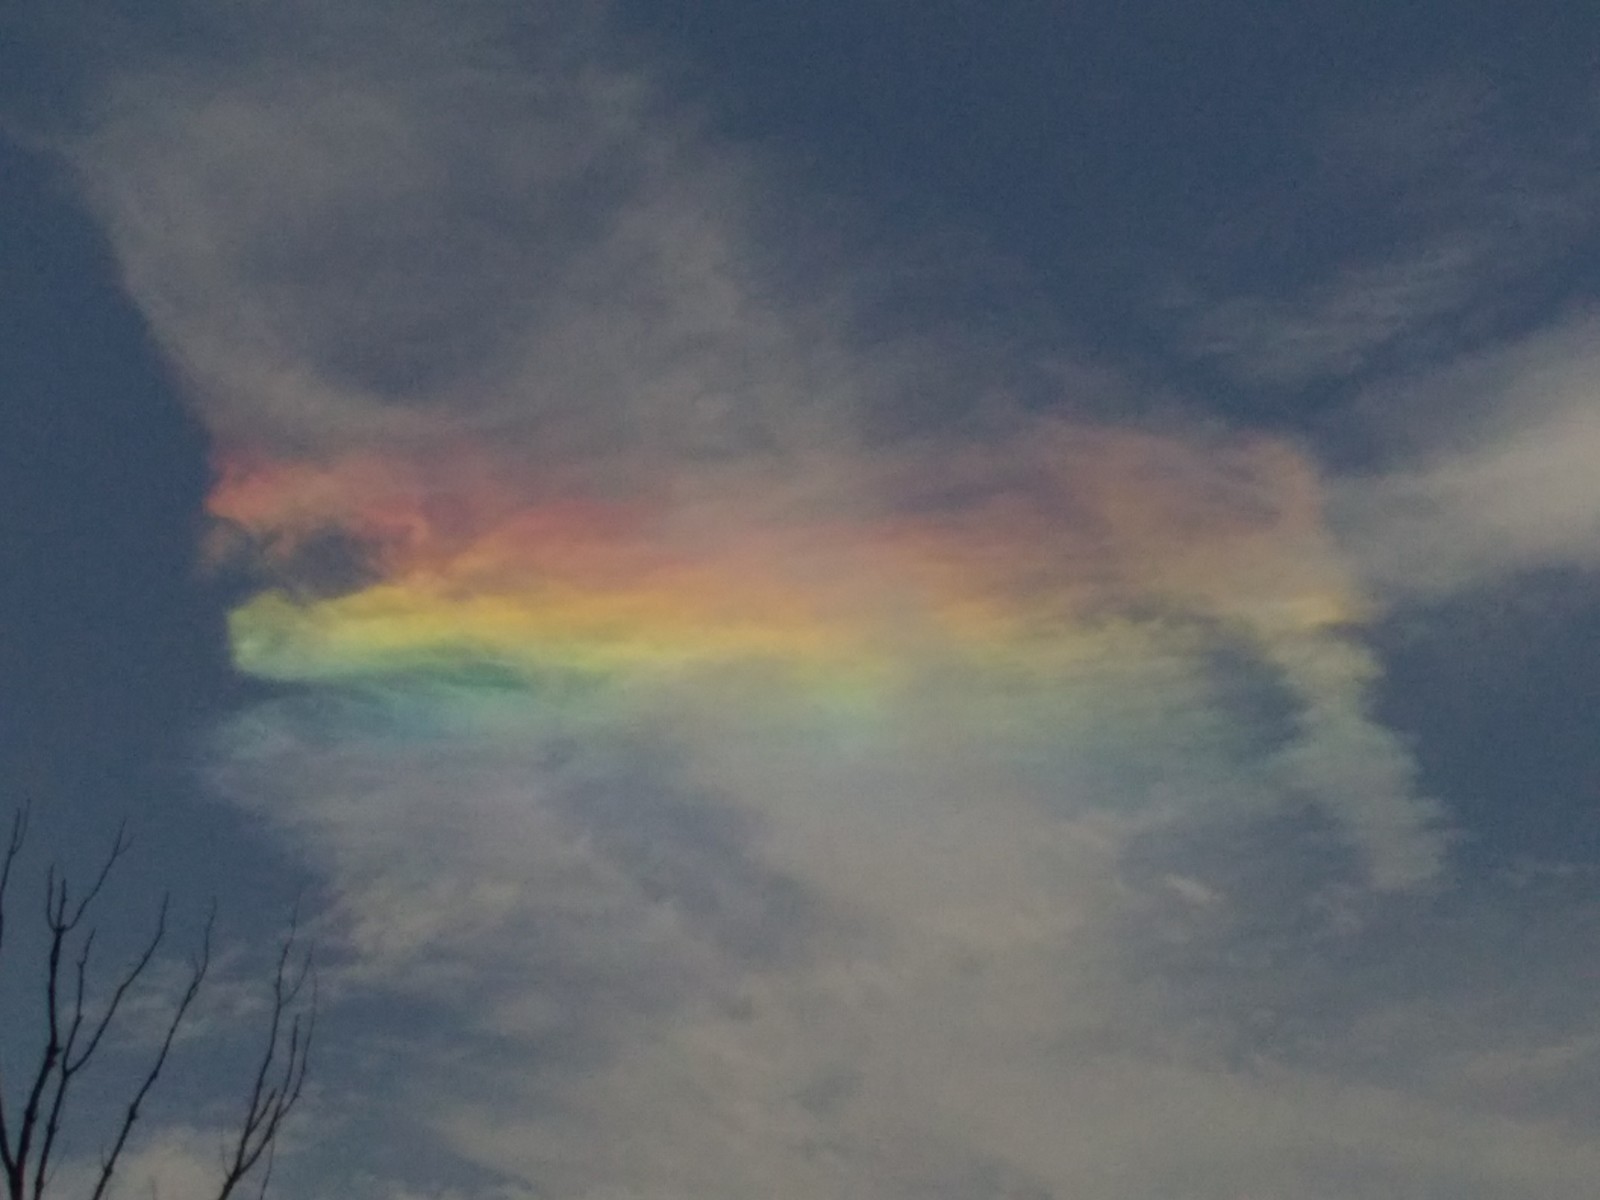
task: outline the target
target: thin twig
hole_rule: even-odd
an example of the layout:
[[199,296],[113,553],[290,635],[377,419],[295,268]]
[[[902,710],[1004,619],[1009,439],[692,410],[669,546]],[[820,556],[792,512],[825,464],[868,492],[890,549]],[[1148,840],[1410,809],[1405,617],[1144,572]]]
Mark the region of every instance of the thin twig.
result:
[[[53,863],[45,872],[44,918],[48,939],[42,966],[44,1042],[25,1089],[20,1113],[7,1107],[4,1080],[0,1075],[0,1166],[5,1181],[4,1200],[44,1200],[52,1179],[53,1156],[71,1108],[76,1076],[94,1059],[132,991],[150,968],[166,938],[170,900],[162,898],[152,933],[130,964],[120,973],[102,1009],[90,1016],[91,968],[98,932],[84,923],[131,843],[122,825],[85,892],[75,897],[66,875]],[[275,964],[266,1041],[252,1079],[242,1119],[224,1153],[223,1174],[214,1200],[228,1200],[238,1185],[259,1168],[255,1200],[265,1200],[283,1122],[300,1101],[305,1084],[318,1007],[317,984],[311,952],[299,953],[298,919],[292,916]],[[104,1200],[147,1098],[165,1069],[176,1040],[209,973],[216,911],[213,905],[183,990],[171,1010],[160,1044],[116,1124],[89,1200]],[[27,838],[29,811],[24,805],[13,813],[0,861],[0,945],[3,941],[10,883]]]
[[[226,1200],[264,1157],[267,1161],[258,1197],[264,1197],[281,1126],[300,1099],[305,1082],[317,1011],[317,985],[311,953],[307,952],[292,970],[291,963],[298,935],[297,920],[292,919],[276,963],[268,1034],[230,1159],[225,1162],[225,1175],[216,1200]],[[311,997],[302,1010],[298,1002],[309,981]],[[282,1063],[275,1075],[274,1063]]]
[[160,1048],[122,1116],[111,1149],[103,1155],[100,1174],[89,1200],[102,1200],[132,1130],[139,1117],[142,1104],[159,1077],[167,1061],[174,1040],[209,971],[212,930],[212,920],[208,919],[199,952],[192,964],[188,983],[169,1020]]

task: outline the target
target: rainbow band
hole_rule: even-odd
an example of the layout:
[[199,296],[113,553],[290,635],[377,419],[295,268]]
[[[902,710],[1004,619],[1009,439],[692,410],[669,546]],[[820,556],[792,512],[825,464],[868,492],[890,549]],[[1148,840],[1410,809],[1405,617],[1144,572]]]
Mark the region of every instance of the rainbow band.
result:
[[[1154,435],[1075,429],[1041,441],[1031,459],[965,456],[932,481],[905,467],[864,481],[893,500],[862,506],[864,516],[810,497],[781,509],[755,498],[744,479],[721,495],[701,480],[690,505],[663,494],[598,500],[560,493],[482,452],[453,452],[427,458],[360,456],[320,464],[235,457],[223,462],[209,508],[245,544],[272,584],[232,613],[231,635],[239,668],[262,678],[308,682],[420,673],[478,679],[653,676],[755,664],[793,686],[856,689],[888,685],[907,664],[936,661],[1036,678],[1072,672],[1120,637],[1133,655],[1141,642],[1122,613],[1141,608],[1157,624],[1177,613],[1238,624],[1269,645],[1350,620],[1359,607],[1322,546],[1314,477],[1300,458],[1274,442],[1204,450]],[[360,562],[336,595],[316,595],[306,549],[332,539]]]

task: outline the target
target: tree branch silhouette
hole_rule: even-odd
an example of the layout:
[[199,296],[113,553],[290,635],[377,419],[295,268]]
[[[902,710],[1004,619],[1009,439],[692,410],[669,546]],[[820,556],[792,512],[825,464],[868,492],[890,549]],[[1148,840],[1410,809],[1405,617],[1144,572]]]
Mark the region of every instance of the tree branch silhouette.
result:
[[[53,863],[45,871],[44,924],[48,937],[41,965],[43,1043],[14,1095],[4,1063],[0,1061],[0,1169],[5,1185],[4,1200],[47,1200],[51,1193],[53,1161],[80,1075],[103,1047],[129,995],[146,974],[167,938],[170,898],[162,896],[151,932],[94,1013],[90,977],[97,932],[90,919],[94,906],[131,844],[125,825],[120,827],[87,888],[76,895],[66,874]],[[241,1119],[228,1136],[215,1200],[226,1200],[260,1167],[258,1197],[266,1194],[274,1151],[285,1121],[303,1095],[315,1027],[317,991],[312,954],[302,946],[297,916],[292,917],[276,958],[266,1033]],[[167,1065],[174,1045],[210,972],[215,915],[214,903],[180,990],[166,1017],[160,1041],[111,1127],[89,1200],[104,1200],[148,1098]],[[0,971],[12,970],[6,936],[13,878],[27,842],[30,811],[25,804],[14,810],[0,863]]]

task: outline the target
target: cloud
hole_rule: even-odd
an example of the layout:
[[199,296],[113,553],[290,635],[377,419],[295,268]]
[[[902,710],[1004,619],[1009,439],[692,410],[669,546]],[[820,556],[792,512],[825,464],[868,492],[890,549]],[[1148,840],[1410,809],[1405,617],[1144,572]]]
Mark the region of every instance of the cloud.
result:
[[[222,1132],[217,1129],[202,1129],[184,1125],[168,1125],[138,1141],[119,1161],[110,1193],[114,1196],[156,1196],[163,1200],[213,1200],[222,1174]],[[98,1161],[76,1160],[62,1163],[51,1181],[51,1187],[67,1194],[91,1194],[99,1177]]]
[[[1563,1130],[1297,1057],[1237,1012],[1246,999],[1287,996],[1281,1021],[1317,1021],[1316,1003],[1293,988],[1324,954],[1354,954],[1398,909],[1427,903],[1446,866],[1442,812],[1417,789],[1403,743],[1368,713],[1376,662],[1352,630],[1369,608],[1324,520],[1322,474],[1289,442],[1236,431],[1119,426],[1078,416],[1069,395],[1047,416],[991,399],[936,427],[873,418],[908,411],[908,381],[972,374],[962,344],[877,345],[860,336],[852,279],[820,284],[759,171],[588,33],[533,44],[489,8],[420,24],[340,6],[293,38],[214,62],[164,61],[110,81],[93,127],[68,149],[142,308],[217,441],[219,543],[261,588],[232,615],[238,664],[274,687],[218,733],[208,769],[219,794],[265,818],[327,880],[331,994],[362,1017],[336,1067],[377,1120],[346,1131],[374,1153],[425,1147],[463,1173],[548,1197],[1378,1195],[1423,1189],[1581,1196],[1594,1176],[1594,1146]],[[498,1187],[429,1176],[403,1186],[448,1195]],[[1221,967],[1202,980],[1188,957],[1199,946]]]
[[1584,111],[1561,112],[1534,133],[1515,119],[1513,100],[1466,76],[1447,76],[1408,86],[1382,89],[1334,109],[1315,148],[1320,158],[1260,201],[1259,209],[1226,220],[1216,237],[1251,269],[1235,284],[1185,283],[1173,292],[1185,350],[1246,387],[1278,390],[1330,383],[1358,383],[1443,362],[1526,323],[1528,313],[1542,307],[1552,266],[1593,240],[1592,134]]
[[1585,314],[1556,327],[1389,389],[1371,423],[1388,431],[1385,459],[1369,473],[1343,480],[1335,496],[1335,516],[1368,576],[1389,595],[1429,597],[1493,583],[1517,572],[1545,568],[1592,568],[1600,562],[1600,488],[1591,466],[1600,447],[1600,411],[1594,382],[1596,321]]
[[[1413,936],[1382,946],[1393,903],[1367,890],[1332,824],[1218,811],[1208,847],[1203,821],[1057,807],[1071,798],[1045,792],[979,737],[940,747],[951,729],[921,730],[925,741],[845,754],[722,716],[722,762],[583,743],[578,759],[536,743],[520,757],[479,742],[368,749],[324,718],[238,781],[252,800],[304,832],[339,882],[357,983],[439,1006],[450,1019],[405,1029],[390,1105],[480,1167],[563,1195],[684,1196],[901,1194],[979,1186],[1014,1195],[1174,1190],[1225,1197],[1248,1185],[1339,1195],[1345,1177],[1375,1196],[1410,1186],[1521,1187],[1582,1196],[1593,1148],[1528,1115],[1502,1116],[1462,1049],[1484,1047],[1484,1015],[1458,1008],[1483,985],[1478,961],[1513,961],[1503,946],[1439,938],[1438,966],[1415,962]],[[1543,1079],[1565,1068],[1523,1055],[1539,1038],[1495,1017],[1507,1050]],[[1394,990],[1431,989],[1433,1004],[1399,1004]],[[249,756],[234,749],[229,770],[249,772]],[[1537,956],[1558,971],[1565,949]]]
[[1433,327],[1450,321],[1482,293],[1486,276],[1493,276],[1493,245],[1470,239],[1442,238],[1395,261],[1346,268],[1302,295],[1290,298],[1236,297],[1205,306],[1193,323],[1187,345],[1197,356],[1222,362],[1231,374],[1249,384],[1290,388],[1320,379],[1357,377],[1390,352]]
[[[237,57],[126,76],[108,89],[95,130],[72,149],[92,201],[107,217],[132,292],[204,404],[213,430],[235,442],[308,446],[435,439],[444,431],[512,439],[550,464],[629,450],[706,456],[788,443],[848,401],[799,305],[770,294],[776,278],[759,277],[742,169],[697,133],[691,112],[670,110],[644,78],[596,60],[576,62],[518,23],[461,19],[452,45],[425,4],[409,26],[347,5],[311,24],[333,30],[334,52],[291,51],[292,59]],[[521,39],[522,61],[511,60],[495,38]]]

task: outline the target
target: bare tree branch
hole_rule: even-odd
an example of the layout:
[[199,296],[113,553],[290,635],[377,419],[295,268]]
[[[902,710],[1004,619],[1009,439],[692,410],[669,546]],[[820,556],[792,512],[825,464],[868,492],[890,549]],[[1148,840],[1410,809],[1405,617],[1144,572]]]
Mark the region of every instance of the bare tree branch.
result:
[[[133,989],[150,968],[166,938],[169,900],[163,896],[152,932],[99,1006],[91,1000],[96,928],[84,923],[131,842],[122,826],[85,892],[75,898],[66,876],[53,864],[46,869],[44,916],[48,939],[40,969],[43,976],[42,1046],[22,1094],[20,1112],[7,1106],[5,1076],[0,1072],[0,1167],[5,1183],[3,1200],[44,1200],[51,1187],[53,1158],[69,1116],[77,1077],[96,1056]],[[225,1151],[216,1200],[225,1200],[259,1166],[258,1200],[265,1198],[281,1127],[303,1093],[317,1009],[317,986],[310,952],[301,950],[297,918],[292,917],[274,968],[267,1036],[250,1085],[243,1116]],[[210,972],[215,913],[214,903],[183,989],[170,1010],[160,1043],[112,1128],[89,1200],[104,1200],[148,1098],[166,1068],[173,1047]],[[0,861],[0,945],[3,941],[10,883],[26,842],[29,811],[25,805],[14,812]]]
[[[146,970],[165,937],[169,898],[163,896],[155,929],[138,957],[120,979],[81,1049],[77,1049],[78,1036],[85,1023],[85,978],[94,932],[88,933],[77,962],[73,1018],[63,1045],[53,1097],[35,1170],[33,1198],[37,1200],[43,1195],[49,1161],[58,1132],[68,1090],[75,1076],[94,1055],[129,991]],[[211,923],[208,919],[200,963],[208,962]],[[193,996],[187,993],[175,1014],[175,1022],[180,1021]],[[196,990],[205,972],[202,967],[199,978],[191,979],[191,990]],[[163,1045],[162,1059],[167,1052]]]
[[[186,987],[173,1011],[158,1052],[123,1113],[111,1149],[103,1156],[99,1176],[90,1200],[101,1200],[140,1113],[141,1107],[163,1070],[176,1036],[209,970],[213,917],[207,921],[200,950],[193,962]],[[37,1193],[32,1200],[41,1200]]]
[[[45,892],[45,919],[50,935],[45,972],[45,1011],[47,1038],[16,1129],[14,1145],[8,1147],[5,1163],[8,1188],[14,1200],[25,1200],[25,1184],[35,1136],[40,1133],[41,1104],[53,1083],[57,1094],[50,1107],[45,1133],[47,1146],[53,1147],[55,1136],[49,1125],[59,1123],[59,1111],[73,1072],[63,1055],[83,1024],[82,983],[93,938],[91,932],[78,959],[77,1003],[64,1038],[60,989],[62,960],[69,938],[77,930],[129,844],[124,824],[118,831],[89,889],[76,904],[72,904],[68,879],[52,865],[47,869]],[[165,904],[157,934],[116,996],[117,1001],[147,965],[164,933]],[[40,1196],[48,1149],[43,1148],[35,1163],[33,1200]]]
[[5,902],[14,865],[25,842],[30,811],[27,805],[21,805],[13,814],[4,858],[0,863],[0,948],[4,943],[5,921]]
[[74,908],[71,918],[65,918],[67,903],[67,884],[64,876],[60,882],[59,904],[55,920],[65,919],[67,932],[75,930],[82,920],[89,907],[101,892],[114,867],[130,847],[131,842],[127,835],[125,821],[118,828],[112,844],[90,888]]
[[[226,1200],[265,1155],[267,1159],[259,1194],[264,1197],[271,1173],[272,1158],[282,1123],[301,1098],[314,1032],[317,1007],[317,984],[311,952],[295,955],[298,934],[298,920],[293,919],[281,946],[274,975],[272,1008],[266,1041],[237,1138],[225,1166],[224,1179],[216,1200]],[[299,1000],[309,983],[311,995],[303,1006]]]
[[[22,804],[13,813],[5,854],[0,866],[0,951],[3,951],[6,920],[6,902],[14,866],[25,842],[30,811],[28,805]],[[0,1167],[4,1173],[9,1191],[15,1193],[15,1180],[19,1178],[17,1159],[13,1149],[5,1100],[7,1093],[4,1072],[0,1069]]]
[[53,864],[46,878],[46,920],[51,935],[47,957],[45,981],[45,1012],[47,1023],[47,1038],[27,1093],[15,1137],[15,1144],[6,1164],[8,1188],[14,1200],[23,1200],[27,1170],[38,1120],[40,1102],[60,1060],[61,1048],[59,1000],[60,963],[69,925],[59,916],[65,909],[67,888],[64,880],[58,880]]

